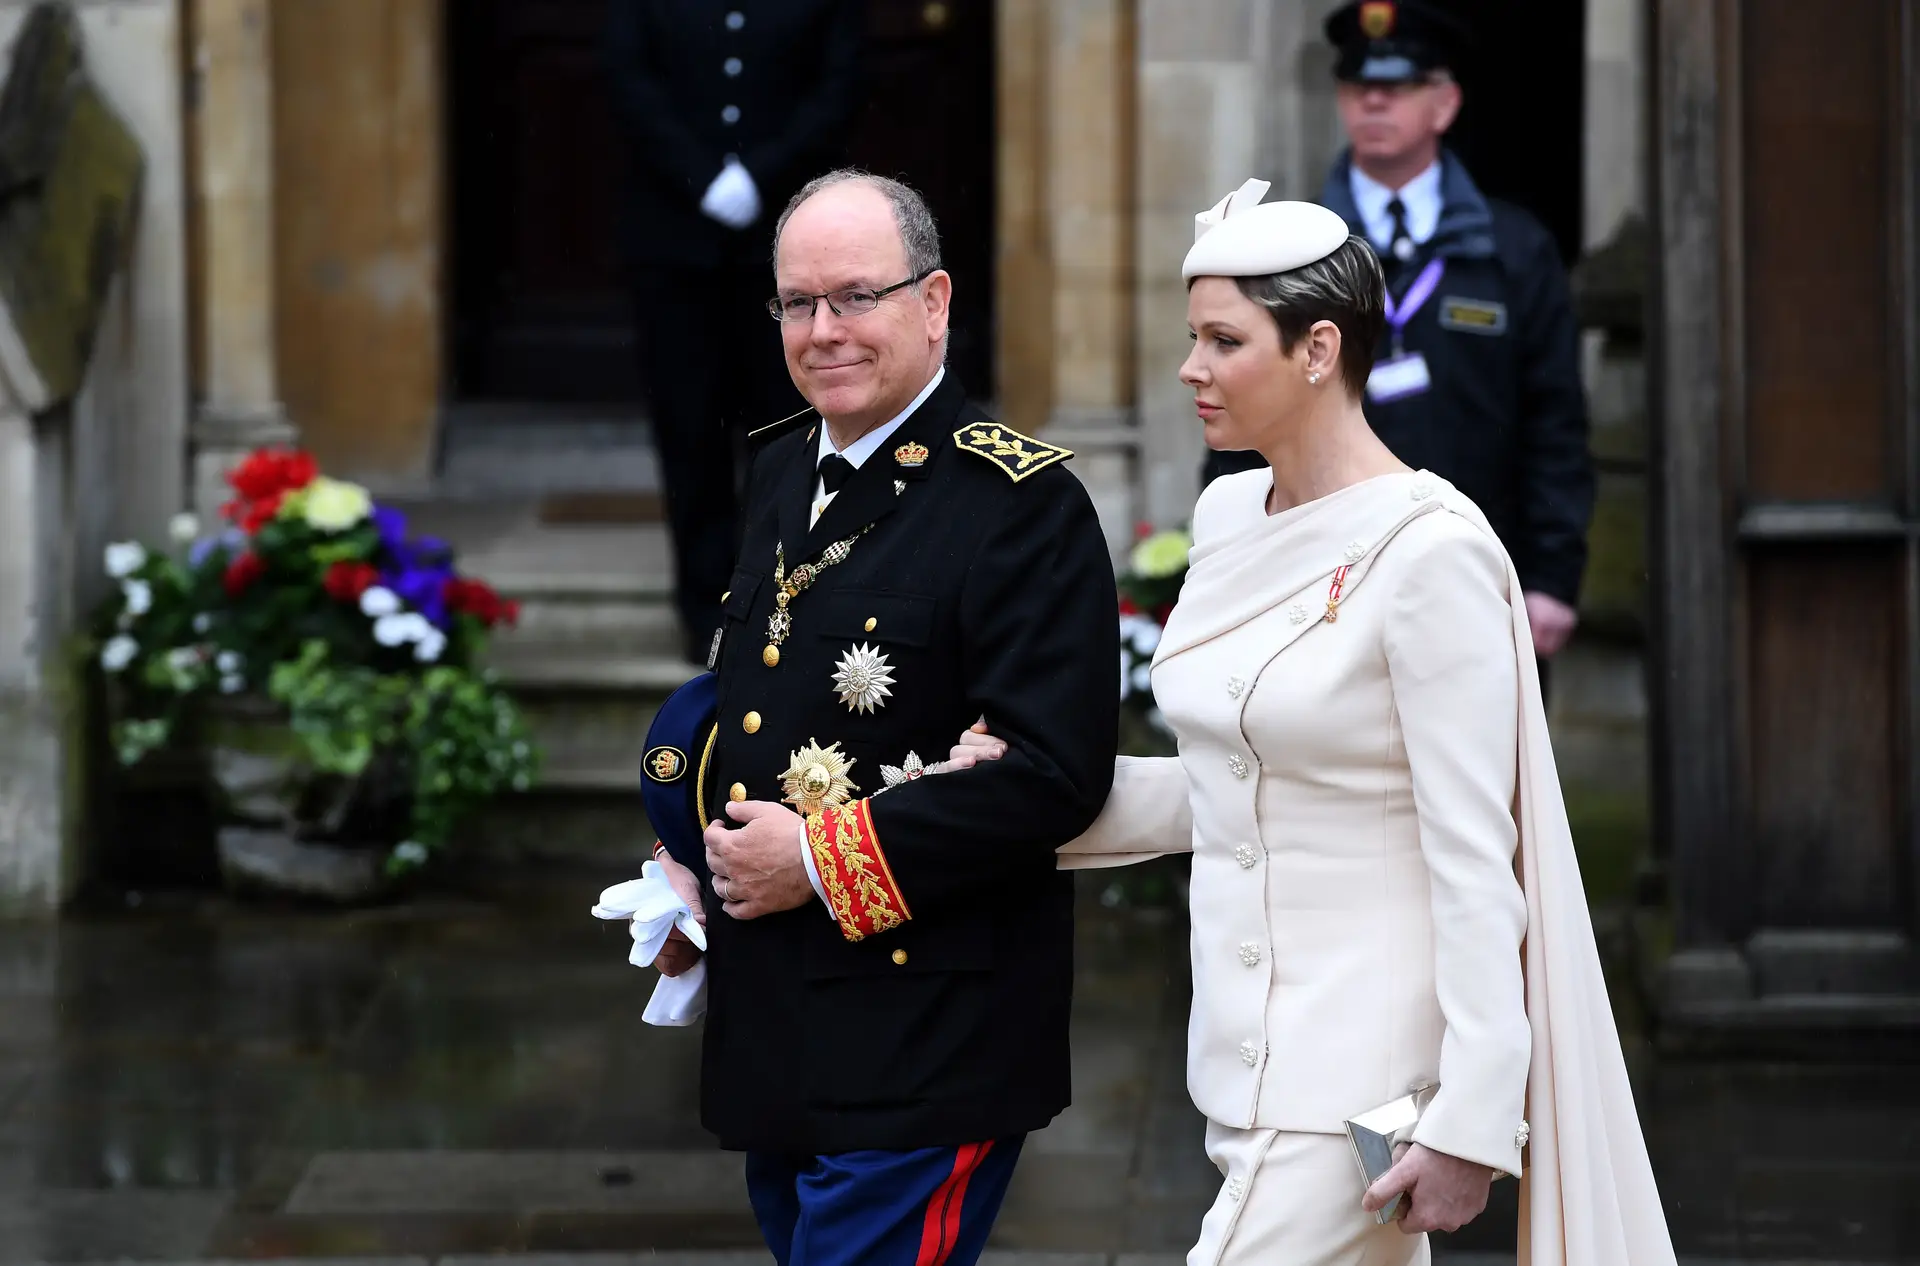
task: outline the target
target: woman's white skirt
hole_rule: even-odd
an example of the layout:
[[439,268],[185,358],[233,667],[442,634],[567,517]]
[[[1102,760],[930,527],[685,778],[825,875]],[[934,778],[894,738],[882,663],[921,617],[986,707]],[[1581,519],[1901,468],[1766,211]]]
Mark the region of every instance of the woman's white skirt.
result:
[[1206,1151],[1224,1177],[1223,1187],[1203,1221],[1199,1240],[1188,1256],[1188,1266],[1427,1266],[1430,1260],[1426,1235],[1406,1235],[1395,1225],[1380,1226],[1360,1207],[1365,1188],[1345,1137],[1336,1135],[1235,1128],[1208,1121]]

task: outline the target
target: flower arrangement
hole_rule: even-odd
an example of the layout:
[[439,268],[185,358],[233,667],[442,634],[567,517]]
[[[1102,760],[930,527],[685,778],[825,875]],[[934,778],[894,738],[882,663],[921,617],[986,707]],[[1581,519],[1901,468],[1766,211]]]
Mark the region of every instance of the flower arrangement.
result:
[[1121,700],[1142,714],[1151,727],[1165,736],[1166,730],[1153,699],[1150,676],[1151,661],[1187,572],[1191,538],[1185,530],[1154,531],[1149,524],[1140,524],[1127,569],[1116,578],[1120,590]]
[[407,808],[386,862],[390,874],[411,869],[444,844],[465,812],[506,789],[529,787],[537,760],[518,709],[477,662],[491,631],[517,622],[518,608],[483,582],[460,574],[444,541],[410,535],[400,510],[376,504],[364,488],[322,475],[311,455],[296,450],[255,451],[227,477],[235,497],[223,508],[224,527],[205,536],[193,515],[177,515],[170,525],[171,549],[154,551],[132,540],[108,546],[104,568],[118,586],[98,612],[99,660],[116,697],[115,749],[122,763],[135,764],[222,697],[268,701],[284,718],[310,783],[331,782],[333,803],[375,790]]

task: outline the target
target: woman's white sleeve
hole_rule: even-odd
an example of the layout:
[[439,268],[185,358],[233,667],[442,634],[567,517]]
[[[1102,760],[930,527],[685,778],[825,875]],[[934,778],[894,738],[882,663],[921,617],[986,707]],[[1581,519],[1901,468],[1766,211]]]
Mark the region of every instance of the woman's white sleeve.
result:
[[1430,875],[1436,989],[1445,1024],[1439,1067],[1440,1089],[1415,1131],[1415,1141],[1439,1151],[1517,1175],[1531,1041],[1520,955],[1528,921],[1524,894],[1513,869],[1518,836],[1513,810],[1518,774],[1518,665],[1506,559],[1492,539],[1453,514],[1434,514],[1421,524],[1410,555],[1400,558],[1385,639],[1387,665],[1410,770],[1422,850]]
[[1192,850],[1192,821],[1186,776],[1178,757],[1137,757],[1117,756],[1113,788],[1099,817],[1084,834],[1058,849],[1058,869],[1087,869],[1120,866]]

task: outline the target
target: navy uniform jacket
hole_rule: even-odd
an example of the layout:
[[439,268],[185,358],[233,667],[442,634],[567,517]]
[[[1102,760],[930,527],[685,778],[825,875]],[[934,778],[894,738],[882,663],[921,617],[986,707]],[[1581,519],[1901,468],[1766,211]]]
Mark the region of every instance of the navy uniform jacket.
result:
[[[1482,196],[1457,158],[1445,153],[1443,160],[1443,212],[1435,234],[1409,262],[1383,258],[1390,292],[1399,297],[1435,254],[1446,261],[1442,282],[1405,328],[1404,346],[1425,356],[1433,383],[1425,393],[1384,403],[1366,399],[1365,413],[1378,436],[1407,465],[1431,470],[1455,485],[1482,509],[1515,562],[1523,587],[1576,604],[1586,560],[1586,537],[1595,491],[1575,326],[1565,272],[1550,234],[1532,215],[1517,207]],[[1347,157],[1336,163],[1319,201],[1344,217],[1355,234],[1365,237],[1364,222],[1352,200]],[[1207,477],[1259,464],[1258,454],[1213,454]]]
[[[1053,853],[1091,824],[1109,794],[1117,739],[1117,601],[1110,556],[1090,500],[1057,449],[1000,428],[970,407],[952,373],[845,485],[811,531],[807,524],[821,422],[812,414],[760,451],[751,469],[743,549],[726,598],[718,658],[718,719],[701,786],[710,820],[729,797],[781,802],[792,754],[813,742],[852,759],[848,803],[810,819],[810,843],[834,909],[817,902],[759,920],[730,920],[708,886],[710,991],[703,1054],[702,1119],[726,1148],[820,1154],[862,1149],[902,1150],[1002,1137],[1042,1127],[1069,1103],[1068,1020],[1072,975],[1072,885]],[[883,770],[943,760],[960,733],[983,715],[1010,749],[1002,760],[888,786]],[[787,607],[792,630],[768,657],[778,546],[789,575],[835,542],[868,530]],[[872,712],[849,708],[832,678],[840,659],[860,645],[885,656],[891,691]]]
[[[639,263],[701,268],[767,260],[774,220],[800,186],[838,164],[848,123],[861,97],[858,75],[864,12],[863,0],[617,0],[607,8],[606,58],[611,94],[630,146],[631,163],[624,230],[628,252]],[[741,231],[728,228],[702,214],[699,203],[728,156],[737,156],[754,180],[761,200],[761,218]]]

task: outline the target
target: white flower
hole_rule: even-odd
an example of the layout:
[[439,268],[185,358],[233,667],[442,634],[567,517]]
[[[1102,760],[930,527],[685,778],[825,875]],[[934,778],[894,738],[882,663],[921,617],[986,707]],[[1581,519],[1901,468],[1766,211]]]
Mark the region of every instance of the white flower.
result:
[[408,840],[396,846],[393,851],[393,855],[396,860],[412,864],[424,863],[428,857],[428,851],[425,846],[416,841]]
[[177,647],[169,650],[166,655],[166,662],[169,668],[177,673],[184,673],[194,668],[200,661],[201,656],[199,651],[192,647]]
[[365,520],[372,511],[372,502],[366,489],[358,485],[321,476],[314,479],[305,489],[304,518],[309,525],[320,531],[344,531]]
[[1161,627],[1150,617],[1139,613],[1120,616],[1120,631],[1122,639],[1138,653],[1150,657],[1158,647],[1162,634]]
[[417,660],[424,663],[436,662],[445,649],[447,641],[446,635],[438,629],[429,626],[427,632],[418,639],[415,648],[415,655]]
[[221,673],[231,675],[239,673],[243,664],[243,658],[236,650],[221,650],[216,657],[216,666]]
[[209,613],[203,612],[196,615],[191,623],[195,632],[204,634],[210,631],[213,621]]
[[139,651],[138,643],[132,638],[121,634],[109,640],[100,654],[103,668],[110,673],[117,673],[125,669]]
[[410,643],[416,643],[437,632],[423,616],[415,612],[400,612],[380,616],[375,622],[373,631],[376,641],[384,646],[395,647]]
[[192,542],[199,534],[199,522],[196,516],[188,511],[173,515],[169,522],[169,536],[176,543],[184,544]]
[[105,568],[109,576],[115,579],[123,579],[139,569],[147,561],[147,553],[142,545],[134,541],[110,543],[104,551]]
[[236,694],[244,690],[246,683],[244,677],[233,675],[223,676],[220,682],[220,688],[223,694]]
[[361,611],[367,616],[378,619],[399,612],[402,604],[398,596],[386,587],[377,585],[368,587],[362,594],[359,601]]
[[1132,656],[1123,643],[1120,653],[1120,679],[1119,698],[1123,701],[1128,698],[1131,692],[1131,684]]
[[123,594],[127,611],[136,616],[143,615],[152,608],[152,589],[148,582],[141,580],[125,580],[122,584]]
[[1131,684],[1136,691],[1146,692],[1151,690],[1151,665],[1142,663],[1134,668],[1131,675]]

